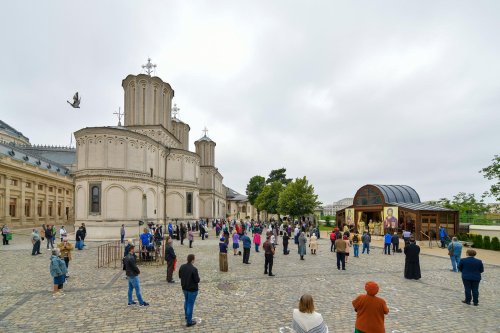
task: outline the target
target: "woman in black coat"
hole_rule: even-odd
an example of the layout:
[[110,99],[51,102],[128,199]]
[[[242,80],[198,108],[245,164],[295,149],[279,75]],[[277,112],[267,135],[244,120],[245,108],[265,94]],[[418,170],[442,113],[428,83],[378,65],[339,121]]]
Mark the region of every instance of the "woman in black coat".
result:
[[420,247],[415,243],[415,238],[411,237],[409,245],[404,248],[405,258],[405,264],[404,277],[407,279],[413,279],[417,280],[421,278],[421,273],[420,269],[419,260]]

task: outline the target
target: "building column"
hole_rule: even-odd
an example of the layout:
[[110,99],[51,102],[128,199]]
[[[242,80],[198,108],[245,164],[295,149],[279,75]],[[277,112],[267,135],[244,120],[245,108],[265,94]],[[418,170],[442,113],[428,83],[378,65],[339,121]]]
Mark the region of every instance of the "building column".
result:
[[21,200],[20,207],[21,208],[20,215],[20,226],[25,225],[27,224],[25,212],[25,208],[26,192],[25,187],[26,189],[26,179],[24,178],[23,177],[20,181],[21,191],[20,202]]
[[38,183],[37,181],[33,181],[34,198],[33,201],[33,211],[34,225],[37,226],[39,225],[38,206]]
[[11,223],[10,210],[10,185],[11,179],[10,177],[6,175],[5,178],[5,192],[4,205],[5,209],[4,214],[4,220],[6,224],[10,224]]

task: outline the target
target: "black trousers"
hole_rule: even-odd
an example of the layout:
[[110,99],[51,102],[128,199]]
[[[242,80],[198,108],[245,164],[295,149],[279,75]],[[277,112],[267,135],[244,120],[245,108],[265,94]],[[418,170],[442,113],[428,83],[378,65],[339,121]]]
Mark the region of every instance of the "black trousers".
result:
[[465,297],[465,302],[470,303],[471,303],[471,299],[472,300],[474,304],[478,304],[479,292],[479,285],[480,281],[462,279],[464,285]]
[[335,240],[331,240],[331,252],[334,252],[335,248]]
[[33,244],[32,255],[35,255],[40,253],[40,247],[41,241],[39,240],[37,241]]
[[272,275],[273,259],[273,254],[265,254],[265,272],[263,273],[267,274]]
[[337,268],[340,269],[342,265],[342,268],[344,271],[345,267],[345,252],[338,252],[337,250],[336,254],[337,260]]
[[7,234],[2,234],[3,238],[3,245],[8,245]]
[[285,255],[288,254],[288,243],[284,244],[286,243],[283,243],[283,252]]
[[243,263],[248,263],[249,261],[250,252],[250,248],[243,248]]
[[174,262],[172,259],[171,261],[167,261],[167,281],[169,282],[173,281],[173,276]]

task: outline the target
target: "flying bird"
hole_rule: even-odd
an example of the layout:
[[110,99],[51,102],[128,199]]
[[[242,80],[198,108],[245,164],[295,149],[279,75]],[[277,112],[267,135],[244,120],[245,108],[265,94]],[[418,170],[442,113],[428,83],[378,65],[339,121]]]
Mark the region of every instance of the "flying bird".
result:
[[67,100],[68,104],[69,104],[74,108],[80,108],[80,104],[81,98],[80,99],[79,95],[77,91],[73,97],[73,103],[71,103],[68,101]]

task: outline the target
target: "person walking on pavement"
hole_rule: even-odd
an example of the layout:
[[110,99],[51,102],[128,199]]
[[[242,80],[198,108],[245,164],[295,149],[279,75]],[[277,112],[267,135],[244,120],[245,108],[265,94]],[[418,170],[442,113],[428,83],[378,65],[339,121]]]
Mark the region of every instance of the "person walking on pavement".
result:
[[390,254],[392,240],[392,236],[390,235],[389,231],[386,231],[386,233],[384,237],[384,254],[386,254],[390,255],[391,253]]
[[288,255],[289,253],[288,247],[289,241],[290,238],[288,233],[285,231],[283,234],[283,253],[284,255]]
[[67,273],[67,269],[65,264],[63,260],[59,257],[60,255],[59,249],[52,249],[52,254],[50,260],[50,273],[53,278],[53,298],[57,297],[57,295],[64,296],[64,294],[62,291],[65,279]]
[[317,250],[318,248],[318,244],[317,240],[316,233],[312,233],[311,238],[310,236],[310,241],[309,245],[311,252],[311,254],[316,255]]
[[405,266],[404,277],[407,279],[413,279],[417,280],[421,278],[421,273],[420,269],[419,260],[420,247],[415,243],[415,240],[412,236],[410,239],[410,244],[404,248],[405,260]]
[[359,245],[360,239],[359,235],[357,231],[356,230],[352,239],[353,248],[354,252],[354,257],[359,257]]
[[259,232],[255,232],[253,236],[253,242],[255,246],[255,252],[259,252],[259,248],[261,243],[261,236]]
[[391,239],[393,254],[396,254],[398,252],[399,248],[399,237],[397,233],[398,232],[394,232],[394,233],[391,238]]
[[179,277],[181,280],[181,284],[185,300],[184,305],[184,310],[186,322],[186,326],[189,327],[196,325],[196,322],[192,320],[193,311],[196,298],[198,294],[199,289],[198,285],[200,281],[200,279],[197,268],[193,265],[195,260],[195,254],[189,254],[187,258],[187,263],[183,264],[179,270]]
[[[64,238],[62,242],[57,245],[57,246],[64,261],[67,269],[69,269],[69,261],[72,259],[71,252],[73,249],[73,245],[66,239],[68,238]],[[68,274],[66,274],[65,278],[69,278]]]
[[50,249],[54,249],[53,235],[52,231],[52,227],[51,225],[47,225],[47,227],[45,230],[45,236],[47,244],[47,250],[49,250],[49,245],[50,247]]
[[168,283],[176,283],[173,279],[173,273],[175,265],[176,260],[176,256],[175,252],[173,248],[173,241],[169,236],[165,249],[165,259],[167,263],[167,274],[166,279]]
[[85,242],[86,234],[87,234],[86,230],[85,223],[83,223],[81,224],[82,232],[82,249],[86,246],[84,240]]
[[451,271],[455,272],[459,272],[457,267],[461,259],[462,248],[463,248],[462,244],[458,241],[457,237],[453,237],[451,242],[448,246],[448,254],[450,257],[452,265],[452,267]]
[[275,250],[270,241],[270,235],[266,236],[266,240],[263,245],[263,248],[265,256],[265,267],[264,274],[268,274],[270,276],[275,276],[272,272],[273,264],[273,258]]
[[80,226],[76,233],[76,247],[78,250],[82,250],[83,248],[83,228],[81,227]]
[[238,235],[236,228],[233,232],[232,238],[232,242],[233,254],[234,256],[238,255],[239,243],[240,238],[239,233]]
[[243,235],[241,238],[243,245],[243,263],[246,264],[250,264],[249,260],[251,245],[251,240],[246,231],[245,232],[244,230]]
[[304,232],[301,232],[298,241],[299,241],[298,246],[298,253],[300,256],[300,260],[304,260],[304,255],[306,255],[306,247],[307,239]]
[[128,279],[128,304],[129,306],[137,304],[133,299],[132,293],[135,288],[136,296],[140,306],[149,306],[149,304],[143,300],[142,295],[140,289],[140,283],[138,275],[141,273],[138,267],[137,268],[135,253],[134,255],[135,249],[135,245],[130,245],[128,255],[123,259],[126,272],[126,275]]
[[64,226],[65,225],[61,226],[60,231],[59,229],[60,239],[62,243],[66,237],[67,239],[67,232]]
[[385,327],[384,323],[385,315],[389,314],[389,309],[384,299],[380,298],[375,295],[379,292],[379,287],[377,283],[373,281],[368,281],[365,285],[366,295],[358,295],[352,302],[352,304],[356,313],[355,332],[385,333]]
[[469,305],[473,301],[474,306],[478,306],[479,290],[479,284],[481,279],[481,275],[484,271],[484,267],[482,261],[475,258],[476,254],[476,251],[472,249],[468,249],[466,252],[467,258],[461,259],[458,266],[458,270],[462,273],[462,279],[464,286],[465,294],[465,298],[462,302]]
[[32,251],[32,255],[34,256],[42,253],[40,251],[41,239],[37,229],[33,229],[31,236],[31,240],[33,245]]
[[194,239],[193,230],[191,230],[195,228],[190,228],[188,231],[188,238],[189,244],[189,248],[192,248],[192,246]]
[[335,252],[335,247],[336,235],[334,231],[332,231],[329,235],[331,243],[331,252]]
[[446,241],[448,237],[448,235],[445,228],[441,226],[439,228],[439,234],[441,246],[439,247],[444,248],[446,248]]
[[366,253],[365,252],[366,249],[368,255],[370,251],[371,236],[369,232],[364,232],[364,234],[361,239],[362,241],[363,246],[362,250],[362,254]]
[[9,228],[5,223],[2,228],[3,245],[9,245],[9,240],[7,238],[10,232]]
[[120,230],[120,236],[121,244],[125,243],[124,242],[125,236],[126,233],[125,232],[125,226],[126,225],[122,224]]
[[342,265],[342,270],[345,270],[345,255],[347,244],[341,237],[340,237],[336,239],[335,244],[336,251],[337,265],[338,270],[340,270]]

